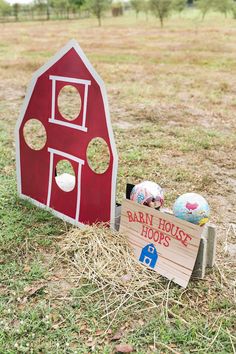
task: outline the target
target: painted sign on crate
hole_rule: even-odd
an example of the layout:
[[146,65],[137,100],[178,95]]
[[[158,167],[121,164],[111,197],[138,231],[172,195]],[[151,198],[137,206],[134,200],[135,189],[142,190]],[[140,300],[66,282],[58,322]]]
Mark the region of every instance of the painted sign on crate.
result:
[[135,256],[140,262],[156,271],[160,274],[173,281],[183,287],[187,286],[192,273],[198,252],[202,232],[202,228],[198,226],[177,218],[169,214],[163,213],[151,208],[141,205],[129,200],[124,200],[122,206],[121,215],[120,232],[124,233],[128,238],[133,248]]

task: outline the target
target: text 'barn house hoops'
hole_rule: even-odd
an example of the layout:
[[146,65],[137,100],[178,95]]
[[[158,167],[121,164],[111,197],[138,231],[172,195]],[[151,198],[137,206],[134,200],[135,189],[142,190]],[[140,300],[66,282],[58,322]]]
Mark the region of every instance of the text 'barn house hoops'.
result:
[[[106,90],[103,82],[90,63],[76,41],[72,40],[63,48],[47,63],[34,74],[28,89],[16,127],[16,159],[18,192],[21,197],[29,200],[40,207],[49,209],[57,216],[75,225],[88,224],[99,222],[110,222],[111,226],[114,226],[116,182],[118,159],[110,119]],[[76,97],[76,104],[68,102],[68,107],[61,105],[61,99],[67,90],[65,98],[69,100],[72,94]],[[89,153],[91,157],[95,156],[99,168],[95,169],[89,160]],[[104,162],[104,150],[108,155],[108,159]]]

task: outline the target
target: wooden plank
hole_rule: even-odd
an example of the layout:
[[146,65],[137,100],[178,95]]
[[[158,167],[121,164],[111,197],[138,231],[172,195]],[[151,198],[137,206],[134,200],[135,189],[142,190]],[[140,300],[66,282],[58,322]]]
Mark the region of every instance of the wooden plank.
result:
[[116,205],[115,210],[115,230],[118,231],[119,229],[120,224],[121,212],[121,207],[120,205]]
[[207,240],[203,237],[202,236],[200,243],[200,245],[196,261],[194,267],[192,275],[193,278],[199,278],[203,279],[205,275],[207,260]]
[[208,224],[207,244],[207,261],[206,266],[211,268],[213,267],[215,263],[216,251],[216,244],[217,238],[216,233],[216,229],[214,225]]
[[202,231],[202,228],[198,226],[148,207],[141,205],[129,200],[124,200],[122,206],[121,215],[120,232],[126,234],[133,248],[135,256],[140,262],[153,269],[162,275],[184,287],[186,287],[190,279],[197,255]]

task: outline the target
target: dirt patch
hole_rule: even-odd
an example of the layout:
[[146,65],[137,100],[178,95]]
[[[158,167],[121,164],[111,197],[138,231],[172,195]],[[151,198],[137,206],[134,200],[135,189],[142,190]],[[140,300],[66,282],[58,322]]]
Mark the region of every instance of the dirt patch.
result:
[[121,121],[119,121],[115,123],[114,122],[114,126],[120,129],[125,129],[123,130],[131,129],[133,128],[133,124],[132,123],[120,120]]

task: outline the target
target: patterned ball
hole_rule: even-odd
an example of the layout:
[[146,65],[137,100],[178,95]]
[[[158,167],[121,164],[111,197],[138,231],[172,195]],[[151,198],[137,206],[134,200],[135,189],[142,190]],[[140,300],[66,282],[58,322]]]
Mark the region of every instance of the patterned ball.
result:
[[131,192],[130,197],[131,200],[144,205],[155,208],[159,208],[163,205],[164,201],[164,193],[162,188],[157,184],[153,182],[149,181],[144,181],[134,186]]
[[180,219],[185,220],[194,224],[202,226],[203,225],[209,220],[210,209],[208,204],[206,200],[200,195],[196,193],[186,193],[177,198],[177,199],[174,204],[173,211],[175,216]]

